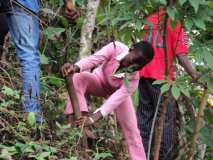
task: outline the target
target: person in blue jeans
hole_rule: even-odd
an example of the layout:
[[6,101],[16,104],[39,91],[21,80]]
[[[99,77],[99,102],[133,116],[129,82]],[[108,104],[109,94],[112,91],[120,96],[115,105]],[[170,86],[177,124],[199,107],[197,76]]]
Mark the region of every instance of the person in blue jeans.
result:
[[[36,122],[41,124],[42,120],[40,101],[39,81],[40,77],[40,67],[39,44],[39,36],[40,32],[39,25],[39,16],[38,18],[39,10],[39,4],[38,0],[12,0],[12,6],[11,10],[4,13],[4,14],[11,36],[16,48],[16,53],[21,65],[21,75],[23,83],[22,88],[22,104],[24,112],[36,112]],[[65,10],[66,16],[72,20],[72,18],[76,18],[75,10],[73,5],[72,0],[66,1]]]
[[12,6],[11,11],[5,13],[6,20],[11,36],[16,48],[16,53],[18,58],[20,62],[21,70],[22,84],[23,82],[22,89],[22,104],[24,112],[36,112],[36,120],[39,124],[42,120],[40,113],[40,101],[39,103],[40,95],[39,87],[40,67],[40,59],[38,47],[39,43],[39,18],[38,20],[39,5],[37,0],[33,0],[29,1],[25,0],[18,0],[14,1]]

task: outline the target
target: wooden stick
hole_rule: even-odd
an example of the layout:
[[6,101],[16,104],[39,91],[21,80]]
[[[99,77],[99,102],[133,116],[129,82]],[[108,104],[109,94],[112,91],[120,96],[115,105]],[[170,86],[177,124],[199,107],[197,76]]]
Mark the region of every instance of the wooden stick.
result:
[[[65,77],[66,85],[68,92],[71,102],[73,110],[75,120],[79,119],[82,116],[78,102],[77,96],[75,90],[73,82],[73,74],[72,74],[70,75],[69,75]],[[79,149],[81,150],[82,149],[88,148],[87,137],[86,133],[84,129],[84,127],[82,133],[81,145],[79,146],[83,147]]]
[[66,76],[65,81],[66,79],[66,85],[68,92],[71,102],[73,109],[75,119],[79,119],[82,115],[81,114],[80,108],[78,103],[77,98],[75,91],[75,89],[73,83],[73,74],[71,75]]

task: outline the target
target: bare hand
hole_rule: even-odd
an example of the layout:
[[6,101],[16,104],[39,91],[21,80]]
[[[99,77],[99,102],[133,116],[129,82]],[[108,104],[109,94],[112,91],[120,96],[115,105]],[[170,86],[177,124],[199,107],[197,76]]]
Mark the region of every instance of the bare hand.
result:
[[62,67],[62,69],[61,69],[63,77],[65,77],[69,75],[69,74],[73,74],[75,72],[75,68],[73,64],[67,63],[65,63]]
[[71,21],[76,21],[74,20],[80,16],[80,12],[77,10],[75,8],[74,3],[73,5],[73,0],[67,0],[65,4],[65,10],[66,18]]
[[81,117],[75,121],[75,124],[78,126],[84,125],[85,126],[89,126],[93,124],[94,122],[93,118],[92,120],[91,117],[85,116],[83,116]]

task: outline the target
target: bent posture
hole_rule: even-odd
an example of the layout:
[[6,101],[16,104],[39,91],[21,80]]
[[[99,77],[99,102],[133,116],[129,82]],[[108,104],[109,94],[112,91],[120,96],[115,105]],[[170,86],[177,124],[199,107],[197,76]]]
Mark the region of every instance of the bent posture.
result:
[[[100,96],[107,99],[105,103],[92,114],[92,116],[84,118],[85,125],[90,125],[96,121],[114,111],[121,126],[125,139],[127,143],[129,152],[131,159],[136,160],[145,160],[146,158],[140,135],[137,125],[136,115],[131,98],[131,95],[138,86],[139,76],[137,70],[144,66],[152,59],[153,55],[153,48],[149,43],[145,42],[140,42],[133,45],[133,49],[130,49],[125,45],[119,42],[112,42],[101,49],[94,54],[86,58],[81,60],[74,65],[69,64],[65,64],[62,68],[62,73],[66,76],[71,73],[80,72],[73,75],[73,82],[77,96],[81,112],[88,112],[88,109],[85,97],[85,93],[96,96]],[[72,114],[73,112],[72,106],[70,101],[68,98],[65,114]],[[98,67],[91,73],[85,72],[95,67]],[[125,76],[128,79],[129,83],[127,84],[124,83]],[[122,72],[123,69],[126,69],[126,73]],[[117,73],[118,70],[122,73]]]

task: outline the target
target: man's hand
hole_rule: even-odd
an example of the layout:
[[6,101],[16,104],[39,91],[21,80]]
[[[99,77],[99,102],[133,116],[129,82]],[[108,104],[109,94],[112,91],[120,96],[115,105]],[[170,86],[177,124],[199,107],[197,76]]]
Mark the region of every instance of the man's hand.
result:
[[76,10],[74,5],[73,0],[66,0],[65,5],[65,11],[66,17],[69,21],[73,22],[71,21],[75,21],[76,18],[80,16],[80,12],[77,10]]
[[91,117],[87,116],[83,116],[81,117],[75,121],[75,124],[78,126],[84,125],[85,126],[90,126],[91,125],[95,122]]
[[63,77],[65,77],[69,75],[69,74],[73,74],[80,71],[80,68],[77,66],[69,63],[65,63],[62,67],[62,69],[61,69]]
[[84,116],[75,121],[76,125],[79,126],[83,124],[86,126],[89,126],[93,124],[97,121],[103,117],[100,111],[99,111],[95,113],[94,113],[90,116]]

